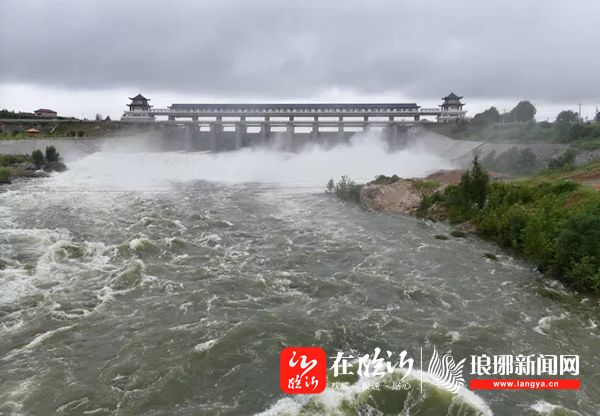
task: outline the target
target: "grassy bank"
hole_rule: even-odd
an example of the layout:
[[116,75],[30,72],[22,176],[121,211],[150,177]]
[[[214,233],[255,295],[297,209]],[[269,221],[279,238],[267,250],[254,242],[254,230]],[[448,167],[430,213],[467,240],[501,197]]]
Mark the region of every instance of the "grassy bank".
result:
[[38,149],[34,150],[31,154],[0,154],[0,184],[10,184],[13,178],[23,178],[42,177],[47,175],[40,170],[47,172],[57,171],[60,172],[67,168],[60,160],[60,155],[54,146],[47,146],[44,153]]
[[[576,290],[600,294],[600,161],[574,168],[570,164],[548,171],[541,175],[525,179],[497,181],[491,181],[488,173],[476,159],[472,169],[464,174],[458,184],[450,185],[442,190],[439,183],[429,180],[411,180],[412,188],[421,191],[421,203],[415,215],[432,220],[447,220],[455,224],[462,224],[461,230],[474,230],[484,238],[492,240],[535,263],[540,271],[550,277],[558,279]],[[361,190],[363,186],[344,177],[337,183],[331,179],[326,190],[344,200],[362,203]],[[399,178],[382,176],[370,183],[386,186],[394,183]]]
[[[44,138],[45,139],[76,139],[109,137],[110,136],[131,134],[137,132],[143,132],[151,130],[153,126],[149,125],[116,121],[65,121],[53,123],[37,123],[33,120],[15,123],[11,124],[19,125],[19,129],[0,133],[0,140],[14,140]],[[36,134],[28,134],[24,131],[32,126],[40,131]],[[8,125],[12,122],[6,122]]]
[[485,171],[477,173],[478,165],[456,185],[450,186],[442,193],[437,193],[423,198],[418,214],[428,219],[434,211],[438,216],[441,208],[445,213],[452,223],[468,222],[475,226],[479,234],[521,254],[536,264],[541,272],[581,291],[600,293],[600,191],[577,180],[585,174],[589,177],[600,177],[600,163],[596,162],[571,171],[551,172],[537,177],[516,181],[491,183],[485,179]]

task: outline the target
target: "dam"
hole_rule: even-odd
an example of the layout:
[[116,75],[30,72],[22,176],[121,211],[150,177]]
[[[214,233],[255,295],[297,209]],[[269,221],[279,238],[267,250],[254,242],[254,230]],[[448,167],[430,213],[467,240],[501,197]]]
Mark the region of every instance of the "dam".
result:
[[383,130],[386,137],[393,140],[397,139],[403,128],[420,121],[422,117],[434,117],[439,122],[451,122],[464,119],[466,114],[461,101],[462,97],[452,93],[442,98],[442,104],[434,108],[425,108],[413,103],[253,103],[214,104],[209,103],[193,104],[177,103],[165,108],[155,108],[149,104],[149,99],[140,94],[130,99],[129,109],[123,113],[122,121],[140,123],[160,123],[165,126],[166,131],[178,131],[188,139],[214,151],[228,149],[237,149],[261,142],[267,142],[276,135],[285,140],[296,141],[329,142],[343,142],[355,133],[372,129]]

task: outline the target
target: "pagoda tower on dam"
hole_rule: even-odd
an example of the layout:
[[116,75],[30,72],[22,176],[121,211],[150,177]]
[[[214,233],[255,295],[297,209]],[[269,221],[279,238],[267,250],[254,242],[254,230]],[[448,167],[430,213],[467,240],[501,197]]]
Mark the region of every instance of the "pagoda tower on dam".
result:
[[149,104],[149,99],[140,94],[130,99],[129,109],[123,113],[122,121],[142,123],[151,122],[186,126],[200,137],[206,136],[210,149],[215,150],[224,146],[224,142],[232,141],[233,148],[240,148],[249,142],[266,141],[274,134],[284,134],[295,140],[309,137],[312,141],[334,137],[338,140],[344,140],[359,131],[384,130],[391,137],[397,136],[398,130],[414,124],[426,116],[433,117],[439,122],[454,122],[464,119],[466,115],[460,96],[450,93],[437,108],[424,108],[414,103],[232,103],[225,104],[207,103],[177,103],[165,108],[155,108]]

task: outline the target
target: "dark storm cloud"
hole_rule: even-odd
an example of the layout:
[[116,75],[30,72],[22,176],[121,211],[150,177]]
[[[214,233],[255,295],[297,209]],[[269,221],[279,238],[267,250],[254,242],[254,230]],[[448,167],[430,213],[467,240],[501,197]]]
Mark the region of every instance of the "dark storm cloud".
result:
[[496,0],[477,1],[455,0],[402,1],[398,0],[364,1],[349,0],[339,1],[230,0],[206,1],[55,1],[3,0],[0,4],[0,82],[19,82],[47,86],[100,89],[121,87],[224,96],[283,97],[315,95],[327,89],[337,88],[363,94],[376,94],[389,91],[422,97],[433,97],[454,90],[470,97],[520,97],[552,101],[595,99],[600,95],[600,27],[596,18],[600,15],[600,1],[518,1]]

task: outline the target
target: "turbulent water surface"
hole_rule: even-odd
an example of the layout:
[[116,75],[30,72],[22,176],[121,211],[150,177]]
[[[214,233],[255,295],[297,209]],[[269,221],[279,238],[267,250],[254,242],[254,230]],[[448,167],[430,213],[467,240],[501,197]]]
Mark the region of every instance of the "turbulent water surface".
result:
[[[0,272],[0,414],[47,415],[227,415],[301,413],[378,414],[367,405],[341,406],[361,392],[325,396],[315,399],[285,397],[279,390],[278,352],[287,345],[320,345],[332,356],[337,350],[355,354],[372,352],[375,347],[417,356],[421,348],[452,352],[457,358],[476,354],[580,354],[583,389],[579,391],[481,392],[464,396],[465,404],[449,409],[442,392],[419,398],[417,393],[391,413],[411,415],[464,414],[524,415],[550,414],[564,408],[586,415],[596,415],[600,406],[600,308],[597,300],[573,294],[540,277],[529,264],[499,251],[494,245],[474,238],[440,241],[434,235],[448,232],[450,227],[403,216],[367,213],[321,192],[327,177],[346,173],[369,177],[378,172],[417,175],[443,162],[431,156],[406,153],[384,154],[342,150],[338,153],[315,151],[298,156],[264,152],[240,152],[217,156],[187,153],[96,153],[70,163],[70,171],[47,179],[15,183],[0,192],[0,257],[5,267]],[[499,262],[484,258],[485,251],[498,254]],[[438,411],[430,402],[440,400]]]

